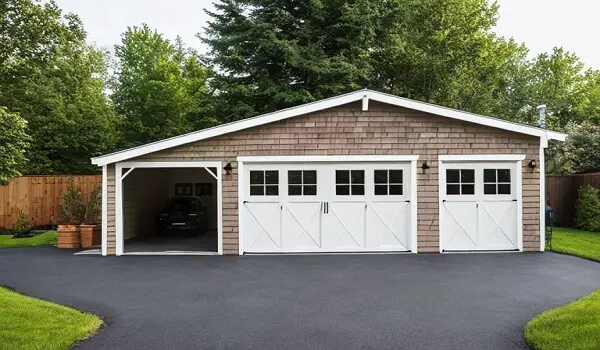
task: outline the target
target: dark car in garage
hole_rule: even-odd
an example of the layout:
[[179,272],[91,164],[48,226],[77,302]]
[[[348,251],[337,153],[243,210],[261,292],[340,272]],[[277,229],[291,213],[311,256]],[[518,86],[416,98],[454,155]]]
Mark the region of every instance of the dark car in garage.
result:
[[156,220],[158,232],[159,235],[175,234],[179,233],[205,235],[207,227],[207,207],[204,201],[201,197],[187,196],[177,196],[171,198],[165,205],[164,209],[157,215]]

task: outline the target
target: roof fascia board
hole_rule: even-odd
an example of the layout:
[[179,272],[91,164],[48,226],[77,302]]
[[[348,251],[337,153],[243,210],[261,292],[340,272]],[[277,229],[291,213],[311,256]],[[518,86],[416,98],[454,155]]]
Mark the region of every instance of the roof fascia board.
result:
[[101,166],[141,156],[147,154],[222,135],[302,115],[358,101],[363,101],[363,111],[370,98],[376,101],[445,117],[519,133],[538,137],[545,139],[564,141],[567,135],[562,133],[545,130],[461,111],[403,98],[370,90],[360,90],[354,92],[263,115],[183,135],[98,157],[92,158],[92,164]]
[[560,133],[548,131],[541,129],[504,121],[499,119],[492,118],[430,104],[372,91],[368,91],[369,98],[376,101],[389,104],[407,108],[423,112],[450,118],[478,124],[529,135],[533,136],[542,137],[546,136],[550,139],[554,139],[564,141],[566,135]]
[[100,166],[113,163],[170,148],[238,131],[310,113],[362,100],[365,95],[365,90],[360,90],[355,92],[283,110],[219,126],[212,128],[175,137],[134,148],[99,157],[92,158],[92,164]]

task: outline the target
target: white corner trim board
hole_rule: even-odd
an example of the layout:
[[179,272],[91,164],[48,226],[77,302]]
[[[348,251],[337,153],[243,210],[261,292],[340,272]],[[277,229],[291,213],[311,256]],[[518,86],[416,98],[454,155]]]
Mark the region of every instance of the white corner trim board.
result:
[[541,144],[539,149],[539,153],[540,185],[540,217],[539,221],[540,223],[540,251],[544,252],[545,248],[545,241],[546,215],[545,211],[546,209],[545,196],[546,192],[545,173],[545,154],[544,152],[545,148]]
[[563,141],[566,139],[566,134],[494,118],[412,100],[370,90],[360,90],[354,92],[294,107],[271,113],[194,132],[129,149],[98,157],[92,158],[92,163],[101,166],[122,161],[147,154],[174,147],[270,123],[335,107],[354,102],[362,101],[362,111],[368,110],[370,100],[454,119],[478,124],[514,132],[539,137],[542,144],[546,144],[548,139]]

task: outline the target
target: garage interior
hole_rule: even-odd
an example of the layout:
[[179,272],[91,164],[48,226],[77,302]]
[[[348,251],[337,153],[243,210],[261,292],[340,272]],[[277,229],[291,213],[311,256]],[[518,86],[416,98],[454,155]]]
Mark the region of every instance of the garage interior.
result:
[[[218,249],[217,188],[217,179],[211,174],[217,174],[216,168],[135,168],[123,180],[123,221],[124,253],[174,253],[197,252],[217,253]],[[159,236],[159,225],[157,221],[157,216],[165,207],[168,201],[175,196],[192,196],[201,197],[206,205],[207,222],[205,235],[198,231],[170,230]],[[131,169],[123,169],[125,173]]]

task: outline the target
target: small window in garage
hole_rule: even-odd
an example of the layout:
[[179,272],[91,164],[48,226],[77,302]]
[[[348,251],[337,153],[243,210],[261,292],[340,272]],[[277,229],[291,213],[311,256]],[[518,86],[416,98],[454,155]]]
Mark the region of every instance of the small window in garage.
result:
[[250,171],[250,195],[255,196],[274,196],[278,195],[279,179],[279,174],[277,170],[268,170],[266,171],[258,170],[256,171]]
[[195,195],[198,196],[211,196],[213,191],[212,190],[212,184],[210,183],[196,183],[195,186]]
[[193,194],[193,184],[191,183],[179,183],[175,184],[175,195],[178,196],[192,196]]
[[340,196],[353,195],[365,195],[365,174],[364,170],[336,170],[336,195]]
[[474,169],[446,169],[446,195],[474,195],[475,191],[475,173]]
[[487,195],[511,195],[511,182],[510,169],[484,169],[484,194]]
[[293,196],[302,196],[300,195],[308,196],[317,195],[317,170],[289,170],[288,173],[288,195]]
[[403,170],[374,170],[374,195],[403,195]]

